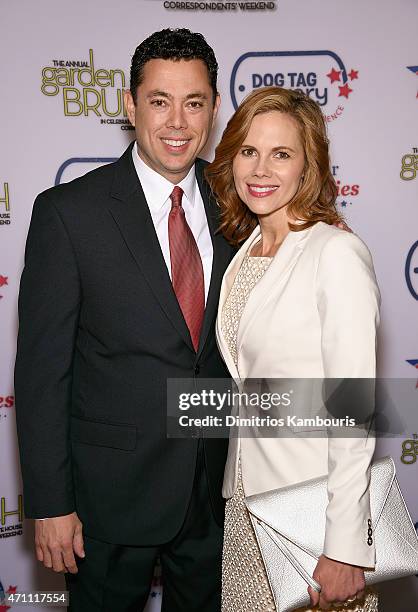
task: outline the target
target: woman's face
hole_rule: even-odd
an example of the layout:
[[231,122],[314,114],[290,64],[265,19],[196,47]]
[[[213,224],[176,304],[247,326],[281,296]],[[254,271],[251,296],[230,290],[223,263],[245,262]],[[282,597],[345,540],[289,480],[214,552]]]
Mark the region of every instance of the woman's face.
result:
[[277,111],[273,111],[255,116],[251,124],[248,134],[233,161],[233,173],[235,185],[239,196],[252,212],[259,216],[268,216],[287,205],[299,188],[305,164],[305,158],[303,146],[300,138],[298,124],[290,115]]

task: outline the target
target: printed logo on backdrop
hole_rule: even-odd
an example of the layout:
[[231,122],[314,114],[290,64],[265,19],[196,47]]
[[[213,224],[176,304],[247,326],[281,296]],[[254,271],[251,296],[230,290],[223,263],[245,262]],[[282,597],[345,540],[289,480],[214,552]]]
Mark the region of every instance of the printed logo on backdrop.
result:
[[[4,276],[1,273],[0,276],[0,291],[1,291],[8,286],[8,277]],[[4,298],[3,297],[2,293],[0,293],[0,299]]]
[[[411,365],[418,370],[418,359],[409,359],[405,360]],[[417,379],[415,388],[418,389],[418,379]]]
[[5,181],[2,188],[0,182],[0,226],[6,225],[10,225],[11,221],[10,204],[10,199],[9,184]]
[[0,537],[1,539],[19,536],[23,535],[23,497],[21,493],[15,497],[10,496],[6,497],[0,497]]
[[406,465],[411,465],[416,463],[418,455],[418,434],[415,433],[410,439],[407,439],[402,442],[402,453],[400,458],[402,463]]
[[409,291],[414,299],[418,301],[418,240],[411,246],[406,259],[405,268],[405,277],[407,286]]
[[0,397],[0,424],[11,415],[13,409],[15,404],[15,399],[13,395],[5,395]]
[[10,606],[7,606],[6,603],[5,598],[6,600],[6,594],[15,594],[17,591],[17,585],[9,585],[8,589],[5,591],[1,581],[0,582],[0,612],[5,612],[10,609]]
[[308,95],[317,102],[322,108],[326,121],[331,122],[340,118],[344,113],[353,93],[354,87],[353,82],[359,78],[359,71],[351,68],[348,72],[342,60],[335,52],[327,50],[317,51],[281,51],[249,52],[241,55],[235,63],[231,76],[230,91],[232,102],[236,109],[244,97],[257,88],[269,86],[278,86],[300,91]]
[[87,172],[93,170],[92,166],[93,164],[96,168],[103,165],[117,161],[118,158],[76,157],[73,157],[63,162],[58,169],[55,179],[54,186],[64,182],[67,182],[83,175]]
[[412,151],[413,152],[403,155],[401,163],[401,167],[400,176],[402,180],[409,181],[413,180],[416,178],[418,170],[418,148],[413,146]]
[[[418,521],[416,522],[415,522],[414,526],[417,534],[418,536]],[[416,575],[414,576],[418,578],[418,574],[414,574]]]
[[339,178],[339,172],[340,166],[334,164],[331,169],[338,189],[336,205],[344,209],[352,205],[355,201],[360,192],[360,184],[347,183],[344,179]]
[[154,571],[153,578],[151,584],[151,589],[149,595],[149,600],[155,601],[160,598],[162,593],[161,590],[162,586],[161,565],[159,557],[158,556]]
[[[418,76],[418,66],[408,66],[407,69],[413,73],[417,76]],[[418,92],[417,90],[416,98],[418,99]]]
[[53,59],[48,66],[42,68],[41,92],[47,97],[57,97],[62,105],[64,117],[90,117],[99,118],[102,125],[120,125],[124,130],[133,128],[129,122],[123,100],[123,91],[127,85],[124,71],[119,68],[97,68],[96,60],[93,50],[89,49],[89,60],[59,59]]
[[258,11],[274,11],[276,8],[276,0],[258,1],[245,1],[247,0],[229,2],[205,0],[198,1],[163,0],[163,7],[169,11],[184,11],[227,12],[236,12],[243,11],[252,13]]
[[[418,521],[414,523],[414,525],[417,535],[418,535]],[[418,578],[418,574],[414,574],[416,575],[414,576]]]

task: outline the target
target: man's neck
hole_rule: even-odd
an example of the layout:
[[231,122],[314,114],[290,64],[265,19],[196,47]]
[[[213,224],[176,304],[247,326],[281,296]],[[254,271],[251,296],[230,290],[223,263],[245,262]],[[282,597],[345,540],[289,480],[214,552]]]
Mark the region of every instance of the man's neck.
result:
[[149,169],[158,174],[170,182],[174,185],[179,184],[189,173],[195,162],[189,166],[189,167],[178,172],[171,172],[163,168],[158,168],[154,166],[152,162],[143,152],[139,147],[137,141],[135,144],[137,154],[140,159]]

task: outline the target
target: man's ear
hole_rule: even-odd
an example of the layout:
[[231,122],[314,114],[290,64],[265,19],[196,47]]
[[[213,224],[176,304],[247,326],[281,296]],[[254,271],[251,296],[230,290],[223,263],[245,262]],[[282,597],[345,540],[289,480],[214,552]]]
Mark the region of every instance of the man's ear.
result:
[[221,98],[219,92],[216,95],[214,107],[213,111],[212,128],[214,124],[218,113],[221,102]]
[[131,91],[128,89],[124,91],[124,103],[130,123],[135,127],[135,112],[136,108],[132,95]]

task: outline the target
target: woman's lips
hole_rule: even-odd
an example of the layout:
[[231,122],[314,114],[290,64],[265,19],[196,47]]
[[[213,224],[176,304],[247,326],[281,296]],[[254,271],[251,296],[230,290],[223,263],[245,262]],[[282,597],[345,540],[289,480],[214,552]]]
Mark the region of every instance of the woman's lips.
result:
[[259,198],[268,197],[278,189],[278,186],[272,185],[261,185],[247,184],[248,190],[251,196]]

